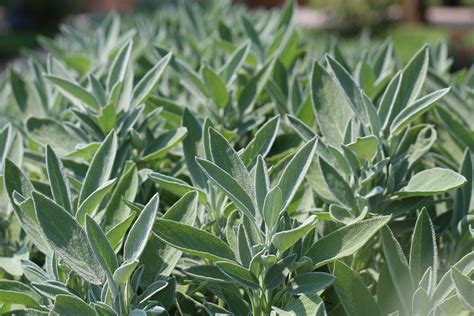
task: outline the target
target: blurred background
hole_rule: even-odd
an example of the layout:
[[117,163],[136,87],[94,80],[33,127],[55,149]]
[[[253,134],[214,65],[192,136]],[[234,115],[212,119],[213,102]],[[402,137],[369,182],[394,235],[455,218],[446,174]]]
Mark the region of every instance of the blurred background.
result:
[[[371,36],[381,38],[392,36],[396,49],[402,60],[408,58],[424,43],[433,44],[442,41],[448,41],[450,54],[454,61],[454,69],[469,66],[474,63],[474,0],[298,0],[299,5],[296,15],[296,20],[306,31],[315,36],[331,34],[350,39],[354,38],[364,31],[370,32]],[[38,34],[53,37],[58,30],[60,24],[85,13],[101,14],[111,10],[115,10],[125,13],[131,10],[148,10],[159,7],[161,1],[153,0],[0,0],[0,69],[9,60],[20,54],[22,50],[36,47]],[[283,4],[284,0],[234,0],[253,9],[275,9]]]

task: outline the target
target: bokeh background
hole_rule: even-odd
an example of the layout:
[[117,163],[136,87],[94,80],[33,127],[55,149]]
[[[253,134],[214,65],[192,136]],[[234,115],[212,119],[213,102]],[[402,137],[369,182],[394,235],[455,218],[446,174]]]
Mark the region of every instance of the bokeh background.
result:
[[[347,43],[364,32],[369,33],[371,37],[383,39],[389,36],[394,40],[395,48],[402,59],[407,59],[424,43],[434,44],[441,41],[447,41],[449,45],[449,53],[454,61],[454,70],[464,67],[468,67],[474,63],[474,0],[298,0],[299,5],[296,15],[296,20],[305,30],[310,38],[317,40],[318,37],[336,36],[345,38]],[[32,49],[38,45],[37,40],[39,34],[53,38],[61,24],[84,15],[100,15],[111,10],[116,10],[124,13],[134,10],[144,10],[157,9],[165,2],[178,2],[176,0],[29,0],[0,0],[0,70],[13,58],[21,55],[22,50]],[[276,9],[283,4],[284,0],[234,0],[255,10]],[[210,1],[200,0],[205,4]]]

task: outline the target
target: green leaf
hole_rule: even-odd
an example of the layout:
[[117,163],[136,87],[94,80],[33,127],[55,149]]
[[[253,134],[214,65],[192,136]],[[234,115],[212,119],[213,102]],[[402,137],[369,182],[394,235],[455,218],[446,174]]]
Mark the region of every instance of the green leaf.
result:
[[294,20],[294,15],[296,10],[297,2],[293,0],[288,0],[290,1],[286,1],[286,2],[279,17],[278,24],[277,28],[279,29],[283,27],[283,28],[287,29],[293,22]]
[[104,303],[100,302],[96,302],[98,303],[92,303],[93,308],[94,307],[96,314],[96,315],[105,316],[116,316],[116,314],[114,310],[108,305]]
[[256,132],[254,137],[244,149],[240,155],[240,158],[244,164],[249,170],[252,169],[256,162],[259,155],[260,155],[264,158],[268,154],[275,139],[278,130],[280,118],[277,116],[267,122]]
[[102,284],[104,273],[97,260],[89,244],[85,233],[77,221],[65,210],[50,199],[39,193],[33,191],[33,199],[38,220],[45,236],[57,255],[72,269],[87,281],[96,284]]
[[118,285],[122,285],[127,283],[135,270],[139,262],[138,260],[133,260],[135,261],[126,261],[117,269],[116,270],[113,275],[113,279]]
[[18,281],[10,280],[0,280],[0,303],[7,304],[16,304],[39,309],[44,309],[40,306],[44,303],[44,298],[29,286],[25,284]]
[[263,217],[267,226],[267,228],[271,231],[275,225],[278,221],[282,207],[282,193],[279,187],[277,186],[267,193],[264,201],[263,208]]
[[[431,298],[431,304],[433,305],[442,303],[454,289],[454,286],[449,270],[441,279],[435,289]],[[474,252],[470,252],[452,266],[462,273],[468,275],[474,268]]]
[[182,116],[182,125],[186,128],[188,132],[186,137],[183,141],[183,152],[186,165],[191,177],[193,184],[199,188],[203,189],[207,187],[207,181],[205,176],[197,164],[195,158],[202,149],[203,129],[200,122],[192,112],[186,107]]
[[308,272],[306,273],[298,274],[290,280],[290,287],[288,290],[288,292],[294,295],[304,294],[309,295],[313,294],[330,286],[334,282],[335,278],[333,275],[327,273],[321,272]]
[[104,105],[106,102],[106,97],[103,85],[102,84],[95,76],[91,74],[91,75],[88,76],[88,80],[91,86],[94,95],[98,101],[99,105]]
[[456,292],[458,296],[461,301],[470,311],[474,311],[474,284],[469,277],[463,275],[460,271],[453,267],[451,270],[451,277],[455,286]]
[[124,245],[124,261],[133,261],[139,258],[146,245],[147,242],[152,231],[158,208],[159,198],[158,194],[155,194],[142,211],[139,215],[137,219],[131,228],[127,238]]
[[[366,107],[364,103],[365,92],[357,85],[355,81],[343,66],[339,63],[333,58],[326,54],[326,60],[344,93],[348,104],[351,106],[353,111],[357,114],[357,118],[360,122],[366,126],[369,125],[369,120],[367,111]],[[335,107],[335,104],[331,105]]]
[[133,40],[131,40],[123,46],[116,56],[111,65],[111,67],[107,77],[107,88],[110,92],[112,88],[117,82],[123,81],[130,58],[133,45]]
[[107,204],[103,218],[103,226],[106,231],[124,220],[130,215],[130,211],[125,202],[134,200],[138,190],[138,183],[139,179],[136,164],[127,162]]
[[324,159],[320,157],[319,159],[320,169],[327,185],[329,189],[340,203],[347,208],[352,209],[356,207],[356,201],[354,196],[354,192],[350,186],[346,181],[334,167],[328,163]]
[[56,203],[57,203],[64,208],[70,213],[72,214],[71,196],[67,179],[64,173],[62,162],[59,160],[54,151],[49,145],[46,145],[46,158],[45,158],[48,176],[50,184],[53,197]]
[[[167,278],[173,271],[182,255],[181,251],[157,238],[155,234],[152,234],[140,258],[140,263],[144,264],[143,279],[154,280],[158,275],[163,278]],[[198,203],[198,195],[196,191],[192,191],[187,193],[167,210],[161,219],[167,219],[182,223],[182,224],[193,225],[196,219]],[[158,231],[154,226],[153,231]]]
[[110,191],[113,187],[116,182],[116,179],[112,179],[103,183],[103,184],[88,196],[79,206],[75,216],[76,219],[81,226],[83,226],[85,222],[85,218],[86,214],[93,216],[105,197]]
[[219,261],[214,263],[225,273],[242,285],[251,288],[255,289],[259,287],[258,280],[254,274],[247,269],[241,266],[236,263],[225,261]]
[[13,96],[17,105],[23,113],[26,111],[28,106],[28,97],[27,86],[21,75],[11,68],[10,67],[9,73],[10,83],[12,91]]
[[0,171],[3,170],[3,161],[7,154],[8,153],[12,136],[12,128],[10,124],[7,124],[7,125],[1,128],[0,131]]
[[58,315],[72,315],[91,316],[95,316],[96,314],[93,308],[76,296],[60,294],[56,296],[55,300],[54,305],[51,311],[52,312]]
[[286,117],[291,125],[291,126],[295,131],[298,135],[301,138],[305,141],[308,141],[312,139],[317,136],[316,134],[311,127],[310,127],[305,123],[298,118],[294,116],[290,115],[287,115]]
[[213,261],[219,261],[223,259],[228,259],[235,262],[235,257],[233,251],[219,238],[203,230],[198,229],[188,225],[165,219],[157,219],[155,223],[154,232],[160,239],[174,247],[186,253],[204,258]]
[[0,268],[7,272],[9,274],[15,277],[21,277],[25,273],[23,265],[23,262],[29,258],[29,251],[26,245],[17,250],[17,251],[10,256],[6,257],[0,257]]
[[305,176],[311,164],[316,146],[316,140],[314,137],[313,139],[304,144],[294,155],[287,165],[280,178],[277,185],[282,192],[282,198],[283,204],[282,211],[286,210],[288,207],[304,179]]
[[246,41],[239,47],[235,49],[235,50],[229,58],[225,65],[223,65],[219,72],[219,76],[223,77],[225,81],[226,85],[230,85],[234,78],[236,78],[238,73],[239,68],[243,65],[250,51],[251,46],[250,42]]
[[451,170],[437,167],[431,169],[425,170],[418,173],[411,177],[407,185],[400,190],[397,194],[404,198],[414,196],[428,196],[440,194],[448,192],[460,187],[466,183],[467,181],[465,177]]
[[224,82],[217,73],[207,66],[202,69],[202,75],[205,83],[209,92],[210,96],[214,101],[217,105],[217,106],[221,108],[225,108],[229,100],[229,93],[226,86]]
[[385,130],[388,128],[391,122],[390,119],[393,119],[391,111],[394,109],[397,98],[402,80],[402,76],[403,76],[400,70],[390,81],[387,86],[381,99],[378,109],[378,113],[377,113],[380,118],[382,125],[382,129]]
[[[255,190],[256,200],[257,206],[260,211],[262,216],[266,216],[263,214],[264,206],[264,202],[269,190],[270,182],[268,171],[266,165],[262,156],[257,156],[257,164],[255,168]],[[280,194],[281,196],[281,191]]]
[[277,288],[281,284],[282,284],[287,277],[290,272],[290,266],[294,263],[296,258],[296,254],[293,254],[280,260],[272,264],[265,274],[264,279],[265,290],[271,290]]
[[395,103],[393,108],[390,112],[391,116],[388,122],[392,122],[393,118],[408,105],[413,103],[417,98],[423,87],[425,81],[429,63],[429,49],[427,45],[423,46],[409,62],[403,70],[403,75],[396,103]]
[[426,209],[423,208],[418,217],[413,234],[410,251],[410,270],[415,284],[418,284],[426,270],[430,267],[433,269],[433,281],[435,285],[437,282],[436,274],[438,265],[437,249],[435,235],[433,225]]
[[202,191],[195,188],[184,181],[177,178],[175,178],[156,172],[152,172],[154,173],[149,174],[149,178],[156,183],[162,188],[178,196],[182,196],[187,193],[191,191],[197,191],[199,194],[199,201],[203,203],[207,201],[206,193]]
[[63,95],[67,98],[73,103],[81,107],[84,105],[93,110],[97,111],[100,109],[100,105],[94,95],[82,87],[80,85],[69,80],[52,75],[44,75],[44,77],[54,84]]
[[388,227],[383,227],[380,232],[381,241],[387,267],[394,286],[401,303],[403,304],[404,310],[407,314],[411,309],[411,301],[414,289],[414,282],[406,258],[400,245],[391,231]]
[[255,208],[253,200],[237,181],[228,173],[215,164],[207,160],[196,157],[196,160],[198,164],[211,181],[213,183],[223,190],[226,194],[243,213],[248,216],[250,220],[254,220]]
[[47,255],[51,254],[51,249],[43,233],[35,213],[31,197],[33,186],[29,180],[17,165],[14,164],[10,159],[6,158],[4,162],[4,187],[17,218],[21,225],[21,226],[41,252]]
[[250,229],[248,231],[247,228],[246,221],[240,224],[237,229],[237,233],[236,237],[238,258],[244,267],[248,268],[252,259],[251,246],[253,243],[251,239],[251,235],[252,233]]
[[311,231],[316,223],[317,217],[315,216],[309,216],[303,223],[297,227],[293,229],[284,231],[280,231],[273,236],[272,241],[273,245],[282,253],[284,252]]
[[86,216],[86,223],[85,227],[87,238],[92,249],[98,261],[101,266],[108,274],[110,278],[118,267],[118,260],[113,249],[108,240],[105,234],[101,228],[90,216]]
[[99,148],[96,152],[89,167],[79,194],[78,202],[79,206],[82,203],[105,182],[109,179],[115,159],[117,151],[117,138],[115,133],[113,130],[104,140]]
[[158,280],[149,285],[143,292],[139,297],[140,303],[141,304],[145,303],[156,294],[165,289],[168,285],[168,283],[164,281]]
[[334,265],[334,269],[333,273],[336,279],[335,285],[336,292],[345,310],[348,315],[383,315],[383,314],[369,290],[363,282],[359,275],[348,266],[340,261],[336,261]]
[[81,145],[81,144],[77,145],[75,149],[71,152],[67,153],[64,157],[64,158],[68,158],[74,160],[80,161],[89,162],[92,160],[93,156],[97,150],[100,146],[101,143],[97,142],[94,142],[86,144]]
[[188,275],[192,277],[200,280],[221,283],[226,283],[235,282],[235,280],[230,277],[225,273],[218,267],[213,265],[195,265],[197,266],[192,266],[186,269],[185,272]]
[[147,161],[153,161],[165,157],[168,152],[177,145],[186,137],[187,133],[187,128],[181,127],[176,129],[170,130],[162,134],[151,143],[145,151],[144,156],[140,160]]
[[235,150],[229,143],[223,135],[213,128],[209,128],[209,137],[212,160],[217,166],[221,168],[235,179],[240,186],[245,190],[248,195],[252,198],[254,190],[249,173],[246,167]]
[[292,316],[296,315],[307,316],[327,316],[323,300],[316,294],[311,294],[309,295],[302,295],[290,301],[284,308],[284,310],[281,310],[275,307],[271,307],[278,312],[276,314],[283,316]]
[[371,161],[377,153],[378,151],[379,142],[377,137],[372,135],[363,137],[357,138],[354,142],[347,144],[347,148],[354,152],[356,155],[362,159],[366,159],[369,161]]
[[32,286],[39,292],[43,295],[51,299],[55,299],[55,297],[59,294],[64,294],[68,295],[73,294],[67,287],[60,282],[58,281],[47,281],[43,283],[40,283],[32,282]]
[[51,119],[31,117],[27,120],[26,125],[28,132],[33,139],[40,144],[49,144],[59,155],[64,155],[74,151],[80,140],[68,132],[63,125]]
[[314,265],[317,267],[322,266],[337,259],[351,255],[364,245],[365,243],[375,235],[377,231],[387,224],[390,219],[390,216],[379,216],[352,224],[341,228],[319,239],[308,251],[305,255],[313,260]]
[[122,241],[123,241],[125,235],[129,228],[132,224],[136,216],[136,212],[132,212],[131,214],[122,221],[117,224],[111,228],[107,231],[106,235],[109,241],[113,248],[113,249],[117,250],[120,246]]
[[270,58],[257,72],[248,82],[243,88],[239,94],[237,103],[239,110],[241,114],[246,114],[251,112],[254,107],[255,103],[265,87],[268,82],[273,70],[276,58]]
[[137,106],[145,102],[147,98],[151,95],[156,87],[161,76],[164,70],[167,66],[173,54],[169,53],[164,57],[151,69],[145,74],[135,87],[133,91],[132,108]]
[[261,42],[260,37],[252,22],[249,19],[249,18],[244,15],[242,15],[241,20],[243,26],[243,30],[244,30],[246,35],[259,50],[260,53],[263,54],[263,46]]
[[450,88],[438,90],[427,95],[404,108],[394,119],[391,125],[390,129],[391,135],[396,135],[402,131],[406,127],[431,108],[435,103],[437,101],[449,92]]
[[352,110],[346,99],[342,90],[335,79],[319,64],[315,61],[311,76],[311,93],[313,105],[316,113],[316,118],[321,131],[327,143],[336,147],[340,146],[344,137],[344,131],[348,121],[352,116]]
[[117,124],[117,119],[116,104],[110,103],[105,106],[101,108],[100,113],[97,117],[97,120],[99,125],[101,129],[104,133],[109,133]]

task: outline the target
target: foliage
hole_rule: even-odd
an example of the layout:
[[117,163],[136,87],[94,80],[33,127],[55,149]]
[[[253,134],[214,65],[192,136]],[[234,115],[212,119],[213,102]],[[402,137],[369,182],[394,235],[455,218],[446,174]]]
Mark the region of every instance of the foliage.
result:
[[1,112],[0,149],[1,164],[0,211],[0,307],[2,314],[153,315],[157,314],[306,315],[347,314],[468,315],[473,309],[471,276],[474,268],[472,214],[474,117],[473,68],[452,74],[445,44],[420,49],[406,65],[401,63],[390,41],[374,45],[363,36],[352,49],[342,49],[336,42],[320,43],[328,51],[317,54],[293,23],[294,2],[288,2],[282,12],[250,12],[220,1],[206,11],[192,1],[180,1],[178,7],[163,7],[157,12],[124,17],[111,13],[101,21],[64,27],[57,39],[41,39],[47,56],[32,53],[0,77]]

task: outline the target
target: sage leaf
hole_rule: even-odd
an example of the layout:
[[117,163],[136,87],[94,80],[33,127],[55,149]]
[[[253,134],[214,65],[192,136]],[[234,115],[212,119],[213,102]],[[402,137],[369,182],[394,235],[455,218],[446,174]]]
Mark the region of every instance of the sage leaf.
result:
[[413,234],[413,237],[410,250],[410,270],[416,285],[421,279],[426,270],[430,267],[433,269],[433,282],[437,282],[436,273],[438,265],[437,249],[433,225],[426,209],[423,208],[418,217]]
[[64,155],[74,151],[80,140],[67,131],[65,127],[56,121],[46,118],[40,118],[32,117],[27,120],[26,125],[29,133],[34,140],[41,144],[48,144],[60,155]]
[[7,158],[4,160],[4,184],[5,190],[13,207],[16,216],[22,227],[29,236],[40,251],[47,255],[51,254],[51,249],[43,233],[37,218],[31,198],[33,186],[29,180],[17,165]]
[[373,297],[357,273],[341,261],[336,261],[334,265],[335,286],[336,292],[347,314],[352,315],[383,315],[383,314]]
[[277,223],[280,213],[282,209],[282,193],[279,187],[277,186],[267,193],[264,201],[263,208],[263,216],[267,227],[271,230]]
[[124,245],[124,261],[133,261],[139,258],[146,245],[148,239],[151,234],[158,208],[159,198],[158,194],[155,194],[154,196],[148,203],[139,215],[137,219],[131,228]]
[[96,111],[100,109],[100,105],[94,95],[82,87],[78,84],[67,79],[61,78],[57,76],[53,75],[45,75],[44,77],[55,85],[61,93],[73,103],[81,107],[84,105],[91,110]]
[[62,163],[58,158],[55,153],[53,149],[48,145],[46,147],[46,161],[47,171],[52,193],[55,201],[64,208],[70,213],[73,213],[71,202],[71,196],[69,187],[66,176],[65,176]]
[[33,289],[29,286],[18,281],[10,280],[0,280],[0,302],[4,304],[16,304],[34,308],[41,310],[45,310],[40,306],[45,303],[43,297],[39,294]]
[[344,134],[344,130],[348,120],[352,117],[352,110],[346,99],[344,93],[334,78],[319,64],[315,61],[311,76],[311,95],[313,104],[316,114],[316,118],[318,122],[325,140],[330,144],[338,147],[342,142]]
[[310,167],[316,146],[316,139],[313,139],[308,142],[296,152],[284,170],[278,182],[278,186],[282,192],[282,198],[283,204],[282,211],[287,209],[303,180],[305,175]]
[[235,256],[233,252],[222,240],[211,234],[203,230],[198,229],[188,225],[165,219],[157,219],[155,223],[154,232],[160,239],[174,247],[186,253],[204,258],[213,261],[218,261],[225,259],[235,261]]
[[164,70],[167,66],[172,56],[170,52],[169,54],[164,57],[151,69],[145,74],[135,87],[133,91],[132,104],[132,108],[139,105],[146,101],[146,100],[150,95],[156,87],[161,76]]
[[85,224],[85,229],[87,238],[92,249],[97,259],[103,270],[107,272],[111,278],[113,274],[118,267],[118,260],[113,249],[108,240],[104,232],[101,228],[90,216],[86,216]]
[[50,199],[39,193],[33,191],[33,199],[37,217],[44,234],[57,255],[66,262],[68,266],[89,282],[95,284],[101,284],[104,276],[104,272],[100,266],[88,242],[86,234],[75,218],[60,206]]
[[390,219],[390,216],[379,216],[352,224],[341,228],[323,237],[314,243],[311,248],[307,251],[306,256],[312,259],[315,266],[316,267],[322,266],[334,260],[348,256],[354,253],[368,241],[372,237],[377,233],[377,231],[387,224]]
[[252,220],[254,219],[255,209],[254,203],[252,199],[249,195],[244,189],[231,175],[215,164],[207,160],[199,158],[195,158],[198,164],[213,183],[223,190],[242,212]]
[[76,296],[60,294],[56,296],[53,308],[52,307],[52,312],[56,313],[59,315],[70,315],[75,314],[87,316],[91,316],[96,315],[95,310],[82,300]]
[[437,167],[431,169],[425,170],[418,173],[411,177],[407,185],[397,192],[403,198],[414,196],[428,196],[440,194],[451,191],[464,185],[467,181],[465,177],[451,170]]
[[474,285],[472,281],[467,276],[463,275],[460,271],[455,268],[451,268],[451,277],[455,286],[456,292],[459,298],[463,303],[470,311],[474,310]]
[[391,135],[395,135],[400,132],[411,123],[419,117],[426,112],[440,99],[449,92],[450,88],[445,88],[447,89],[438,90],[431,93],[427,95],[404,108],[394,119],[390,128]]
[[322,174],[327,185],[329,189],[339,202],[344,206],[350,209],[354,208],[356,205],[356,201],[351,187],[335,168],[323,159],[319,157],[319,163]]
[[303,223],[297,227],[291,230],[281,231],[277,233],[273,236],[272,241],[273,245],[282,253],[295,244],[299,240],[309,233],[309,231],[313,229],[317,219],[316,216],[309,216]]
[[83,202],[106,181],[109,180],[117,151],[117,138],[115,132],[112,131],[104,140],[96,152],[86,174],[81,190],[79,194],[78,203],[80,204]]
[[299,274],[294,277],[290,281],[290,289],[288,289],[289,293],[294,295],[303,294],[310,295],[314,293],[324,289],[332,285],[335,280],[334,276],[330,274],[322,272],[306,272],[308,273]]
[[229,100],[229,93],[227,89],[226,85],[222,79],[221,79],[217,73],[207,66],[205,66],[202,71],[202,75],[205,83],[208,89],[210,97],[211,97],[218,107],[223,108],[226,106]]

